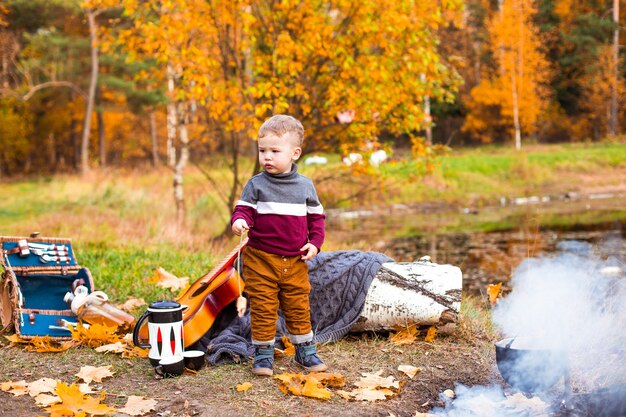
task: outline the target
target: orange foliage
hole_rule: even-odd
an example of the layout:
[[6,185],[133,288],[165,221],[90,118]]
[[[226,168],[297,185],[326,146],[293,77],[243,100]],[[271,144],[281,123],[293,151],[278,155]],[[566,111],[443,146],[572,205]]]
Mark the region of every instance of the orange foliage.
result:
[[[611,97],[614,79],[615,65],[618,65],[613,58],[613,47],[609,45],[604,45],[599,51],[597,60],[594,64],[589,66],[587,74],[583,79],[583,95],[582,106],[586,111],[589,122],[588,126],[589,130],[585,132],[587,137],[591,137],[595,133],[591,130],[596,130],[595,135],[601,137],[608,134],[608,119],[610,112]],[[617,83],[618,101],[618,109],[623,107],[626,97],[626,89],[621,71],[617,71],[618,77]]]
[[[342,0],[333,3],[329,11],[327,2],[304,0],[299,2],[178,0],[158,3],[123,0],[121,4],[134,24],[128,29],[121,29],[117,40],[136,58],[154,58],[158,64],[151,73],[144,73],[142,77],[164,81],[167,64],[175,70],[175,89],[171,100],[192,101],[205,107],[209,125],[222,132],[235,132],[240,138],[253,137],[260,123],[270,114],[288,112],[301,119],[306,127],[313,147],[336,146],[338,142],[352,143],[352,148],[359,149],[364,141],[375,138],[382,129],[399,134],[424,129],[423,96],[428,95],[434,100],[451,101],[459,81],[457,75],[443,62],[437,50],[437,29],[452,22],[460,22],[462,2],[454,0],[444,2],[384,1],[369,0],[357,2]],[[355,115],[353,123],[341,124],[336,119],[336,114],[353,109]],[[418,74],[424,74],[423,82]]]
[[493,305],[495,304],[501,292],[502,282],[501,282],[497,284],[489,284],[487,289],[487,293],[489,297],[490,304]]
[[501,10],[494,12],[488,25],[491,49],[497,62],[497,68],[484,75],[479,85],[472,89],[470,99],[467,104],[469,111],[463,129],[484,142],[492,142],[494,133],[498,128],[512,136],[513,130],[514,112],[518,109],[521,131],[527,136],[537,131],[539,118],[548,107],[549,101],[548,85],[551,75],[549,63],[543,51],[543,42],[538,27],[533,23],[533,18],[537,11],[533,0],[503,0]]

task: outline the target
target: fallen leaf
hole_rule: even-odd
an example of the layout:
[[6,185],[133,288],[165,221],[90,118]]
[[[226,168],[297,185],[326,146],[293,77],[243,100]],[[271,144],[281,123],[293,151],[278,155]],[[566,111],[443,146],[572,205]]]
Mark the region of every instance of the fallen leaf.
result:
[[314,372],[309,374],[310,378],[314,378],[325,386],[331,387],[335,388],[345,386],[346,382],[342,374],[337,373],[319,372]]
[[434,342],[437,330],[435,326],[430,326],[424,339],[425,342],[429,342],[430,343]]
[[370,388],[374,389],[379,387],[384,388],[393,388],[400,389],[399,381],[394,380],[393,376],[383,377],[379,376],[382,374],[382,370],[375,373],[362,373],[363,377],[358,381],[354,385],[360,388]]
[[452,399],[456,396],[455,395],[454,391],[450,389],[447,389],[443,391],[443,395],[444,395],[448,398]]
[[189,278],[187,277],[180,278],[170,273],[161,267],[158,267],[155,271],[155,275],[148,281],[155,283],[159,286],[164,288],[168,288],[173,291],[175,291],[184,288],[188,285]]
[[411,365],[399,365],[398,368],[399,371],[405,373],[409,378],[413,379],[417,373],[421,371],[421,368],[416,367]]
[[284,373],[273,377],[280,380],[279,388],[286,394],[290,393],[297,396],[306,396],[319,399],[330,399],[332,395],[331,392],[323,387],[320,381],[310,374],[308,375]]
[[68,385],[62,382],[58,382],[55,392],[61,399],[61,403],[52,405],[44,409],[50,413],[50,417],[73,416],[85,416],[86,414],[95,415],[103,415],[115,413],[116,410],[100,402],[106,397],[106,393],[102,391],[100,397],[96,398],[87,396],[80,392],[79,388],[76,384]]
[[91,386],[87,383],[79,383],[78,386],[80,392],[84,394],[88,394],[93,393],[95,392]]
[[281,353],[282,353],[287,356],[294,356],[295,354],[295,347],[288,338],[284,334],[281,339],[285,348]]
[[103,378],[109,377],[113,375],[110,370],[113,366],[111,365],[99,367],[95,367],[87,365],[82,367],[76,375],[78,377],[84,381],[88,384],[92,382],[92,381],[101,382]]
[[28,392],[31,397],[35,397],[42,393],[52,393],[55,389],[58,381],[54,379],[45,377],[32,382],[28,384]]
[[236,386],[236,390],[239,392],[245,392],[251,388],[252,387],[252,383],[248,382],[243,382],[245,383],[237,384]]
[[93,324],[87,327],[80,323],[76,326],[68,326],[72,334],[72,339],[79,344],[88,347],[97,347],[118,342],[120,338],[115,332],[118,330],[117,326],[108,326],[101,324]]
[[389,340],[393,343],[397,345],[410,344],[416,341],[416,337],[418,332],[418,330],[415,324],[411,324],[403,328],[396,328],[397,333],[390,335]]
[[45,407],[61,402],[61,398],[55,395],[45,394],[46,393],[41,393],[34,397],[36,404],[40,406]]
[[67,341],[61,342],[57,340],[53,339],[49,336],[36,336],[28,340],[26,347],[24,348],[28,351],[42,353],[46,352],[50,353],[61,352],[69,349],[75,345],[72,341]]
[[149,354],[149,350],[147,349],[140,348],[136,346],[127,346],[127,347],[122,354],[122,358],[137,358],[135,357],[143,358],[147,358]]
[[25,344],[29,343],[29,340],[27,339],[22,338],[16,333],[13,334],[8,336],[3,336],[13,344]]
[[119,353],[123,353],[126,349],[126,344],[120,341],[114,343],[101,346],[95,348],[95,351],[109,353],[107,352]]
[[332,394],[328,389],[323,388],[319,382],[314,378],[309,375],[305,379],[304,385],[302,389],[302,395],[308,397],[326,400],[330,399]]
[[144,299],[143,298],[129,297],[124,303],[117,306],[120,309],[129,312],[131,312],[137,308],[146,305],[146,303]]
[[491,305],[495,304],[501,292],[502,282],[501,282],[497,284],[489,284],[487,289],[487,293],[489,296],[489,300]]
[[117,412],[127,414],[133,416],[139,416],[147,413],[152,410],[154,410],[157,403],[157,401],[153,399],[147,399],[141,396],[134,396],[130,395],[124,407],[117,410]]
[[337,390],[336,393],[343,398],[347,400],[355,399],[354,398],[354,397],[351,393],[344,390]]
[[12,381],[5,382],[0,384],[0,390],[11,393],[15,396],[19,396],[23,395],[28,394],[28,383],[24,380],[14,382]]
[[361,388],[353,391],[355,400],[368,401],[386,400],[386,394],[380,390],[369,388]]

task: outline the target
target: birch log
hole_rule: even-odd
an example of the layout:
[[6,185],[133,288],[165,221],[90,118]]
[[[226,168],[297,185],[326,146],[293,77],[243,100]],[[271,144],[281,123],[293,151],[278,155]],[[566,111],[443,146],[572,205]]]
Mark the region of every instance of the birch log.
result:
[[350,330],[355,332],[364,331],[391,330],[396,326],[404,326],[408,324],[427,325],[436,325],[440,333],[449,333],[455,328],[460,310],[462,283],[462,272],[458,267],[450,265],[442,265],[421,260],[416,262],[394,262],[384,263],[374,278],[367,294],[364,307],[360,318]]

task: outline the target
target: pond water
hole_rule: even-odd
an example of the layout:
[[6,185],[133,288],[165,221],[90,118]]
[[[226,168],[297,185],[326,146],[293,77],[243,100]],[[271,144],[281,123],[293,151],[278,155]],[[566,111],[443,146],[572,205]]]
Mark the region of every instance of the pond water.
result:
[[590,251],[602,259],[612,258],[623,266],[626,259],[626,195],[611,195],[600,198],[590,197],[556,201],[537,201],[524,204],[475,208],[456,208],[441,204],[430,204],[413,207],[400,206],[349,212],[329,211],[326,230],[337,246],[383,252],[398,261],[414,261],[425,255],[429,255],[434,263],[458,265],[463,273],[463,288],[465,292],[477,295],[484,294],[488,284],[504,282],[504,291],[512,273],[523,259],[533,257],[548,256],[562,250],[564,242],[584,242]]

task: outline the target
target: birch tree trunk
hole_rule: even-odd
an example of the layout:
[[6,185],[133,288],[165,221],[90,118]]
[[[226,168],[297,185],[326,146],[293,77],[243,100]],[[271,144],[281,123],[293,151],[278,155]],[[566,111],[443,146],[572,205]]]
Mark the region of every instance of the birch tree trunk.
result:
[[390,330],[398,326],[405,326],[412,323],[422,326],[437,325],[440,331],[448,332],[453,330],[459,319],[462,288],[462,272],[458,267],[451,265],[442,265],[425,261],[414,262],[394,262],[384,263],[374,278],[369,288],[359,320],[351,327],[351,331],[367,331]]
[[188,162],[189,156],[189,150],[188,146],[189,142],[188,131],[187,127],[189,120],[189,109],[186,108],[186,104],[180,103],[178,107],[179,121],[178,127],[180,143],[180,156],[176,162],[174,168],[174,179],[173,183],[174,191],[174,197],[176,205],[176,210],[177,224],[181,226],[184,222],[186,211],[183,183],[184,175],[184,170]]
[[158,141],[157,132],[156,117],[154,111],[150,111],[149,114],[150,136],[151,136],[152,163],[153,167],[157,166],[159,162],[158,157]]
[[168,64],[167,69],[167,87],[170,98],[167,107],[167,130],[166,153],[168,166],[174,169],[176,162],[176,152],[175,143],[177,122],[178,120],[174,87],[175,89],[175,76],[174,69],[171,64]]
[[98,55],[97,32],[96,17],[97,13],[93,10],[89,9],[86,11],[87,15],[89,29],[91,50],[91,74],[88,94],[86,100],[86,106],[81,144],[80,159],[80,164],[81,174],[86,174],[89,169],[89,140],[91,124],[91,117],[94,105],[96,86],[98,78]]
[[106,157],[105,124],[102,110],[100,107],[100,92],[98,88],[96,91],[96,107],[97,125],[98,131],[99,153],[99,164],[101,168],[106,167],[107,163]]
[[618,96],[619,52],[619,0],[613,0],[613,18],[615,25],[613,37],[613,52],[612,73],[611,94],[610,113],[608,130],[610,136],[615,136],[618,132]]

